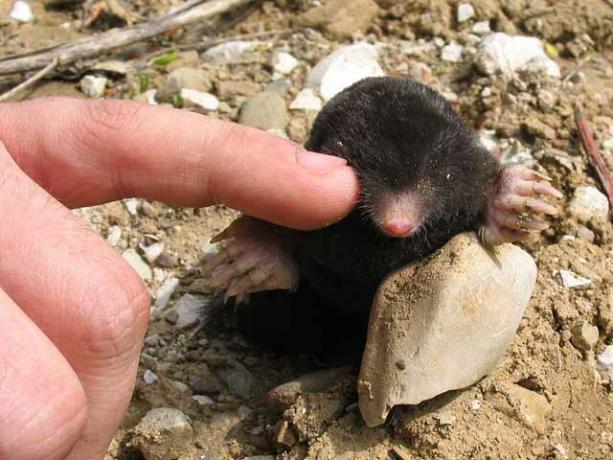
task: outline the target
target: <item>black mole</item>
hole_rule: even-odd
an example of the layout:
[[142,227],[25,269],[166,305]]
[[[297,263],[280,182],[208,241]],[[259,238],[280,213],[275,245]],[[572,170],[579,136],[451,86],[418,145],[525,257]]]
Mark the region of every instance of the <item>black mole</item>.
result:
[[522,167],[504,168],[482,145],[476,133],[463,122],[445,99],[429,87],[408,79],[382,77],[362,80],[333,97],[319,113],[305,147],[309,150],[342,157],[355,169],[360,182],[359,204],[346,218],[326,228],[308,232],[291,230],[245,217],[240,218],[217,238],[226,240],[225,250],[208,261],[212,285],[226,290],[226,297],[236,297],[240,304],[249,294],[252,300],[239,308],[239,318],[244,330],[256,333],[270,343],[303,351],[338,350],[348,343],[363,340],[369,310],[376,289],[386,275],[401,266],[430,254],[458,233],[469,230],[477,231],[485,243],[494,244],[522,239],[532,230],[547,229],[547,224],[532,217],[532,212],[554,214],[556,209],[534,196],[540,194],[560,195],[534,172]]

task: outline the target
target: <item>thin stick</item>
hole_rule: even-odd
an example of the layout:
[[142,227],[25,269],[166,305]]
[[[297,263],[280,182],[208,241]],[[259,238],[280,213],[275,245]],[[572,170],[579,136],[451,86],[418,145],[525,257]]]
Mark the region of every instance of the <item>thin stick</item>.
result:
[[70,64],[78,60],[97,56],[117,48],[154,37],[174,28],[201,21],[210,17],[224,13],[232,9],[252,2],[254,0],[213,0],[206,2],[202,0],[195,0],[188,3],[178,10],[147,23],[120,29],[112,29],[106,32],[54,47],[22,55],[15,55],[0,59],[0,75],[23,72],[45,67],[55,59],[59,59],[62,65]]
[[611,206],[613,209],[613,178],[595,141],[590,127],[585,115],[581,109],[575,110],[575,122],[584,148],[587,154],[589,161],[596,171],[599,178],[607,194]]
[[19,93],[24,91],[32,86],[36,83],[54,70],[59,64],[59,60],[60,59],[56,58],[52,61],[45,67],[18,85],[0,96],[0,103],[10,100],[16,97]]

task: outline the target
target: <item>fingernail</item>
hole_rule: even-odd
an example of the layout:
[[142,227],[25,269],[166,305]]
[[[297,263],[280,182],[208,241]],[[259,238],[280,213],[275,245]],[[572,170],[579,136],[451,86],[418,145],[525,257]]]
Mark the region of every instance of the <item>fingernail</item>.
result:
[[334,169],[347,164],[346,160],[339,157],[307,151],[299,148],[296,152],[296,162],[307,171],[314,174],[326,174],[330,172]]

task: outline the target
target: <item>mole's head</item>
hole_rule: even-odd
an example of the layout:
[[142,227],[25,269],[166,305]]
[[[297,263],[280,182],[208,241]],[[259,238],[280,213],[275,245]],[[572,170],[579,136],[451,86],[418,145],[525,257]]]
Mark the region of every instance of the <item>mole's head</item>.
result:
[[432,89],[411,80],[384,77],[363,80],[337,95],[324,108],[315,122],[307,148],[344,157],[356,170],[361,183],[360,210],[385,235],[396,238],[406,238],[426,230],[429,225],[453,225],[476,217],[481,209],[483,194],[495,176],[498,164],[481,145],[475,133],[462,122],[447,101]]

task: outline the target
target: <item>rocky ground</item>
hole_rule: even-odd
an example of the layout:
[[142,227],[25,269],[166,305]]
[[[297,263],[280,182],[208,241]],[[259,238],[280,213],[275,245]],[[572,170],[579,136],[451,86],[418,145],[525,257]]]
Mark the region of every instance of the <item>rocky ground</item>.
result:
[[[233,219],[236,213],[226,208],[180,209],[136,199],[75,211],[135,267],[152,291],[152,315],[132,404],[108,452],[107,459],[306,459],[579,458],[610,459],[613,455],[613,244],[606,196],[578,140],[573,114],[577,105],[584,108],[609,167],[613,168],[613,6],[609,0],[568,1],[472,0],[462,3],[444,0],[366,0],[344,1],[279,0],[259,2],[236,15],[174,31],[149,42],[132,45],[110,55],[69,66],[34,88],[27,98],[55,95],[133,99],[152,104],[164,103],[265,129],[303,143],[321,103],[351,79],[383,73],[420,79],[441,91],[482,135],[485,143],[506,161],[526,163],[553,178],[554,185],[566,195],[551,229],[525,246],[537,262],[539,272],[536,288],[518,331],[497,370],[469,389],[445,394],[419,406],[394,410],[383,428],[366,429],[357,410],[356,375],[351,369],[330,370],[296,381],[299,376],[319,369],[308,357],[273,353],[248,342],[234,330],[230,316],[212,316],[206,327],[193,329],[192,306],[205,304],[207,291],[198,262],[210,239]],[[177,0],[130,0],[118,9],[116,0],[108,0],[108,12],[94,18],[92,2],[29,2],[14,7],[12,1],[0,3],[0,55],[26,51],[124,25],[125,20],[139,22],[167,11]],[[0,77],[0,92],[19,82],[18,74]],[[493,32],[535,37],[534,41],[519,42]],[[340,49],[322,71],[310,73],[327,56]],[[211,41],[198,52],[193,48],[204,38]]]

